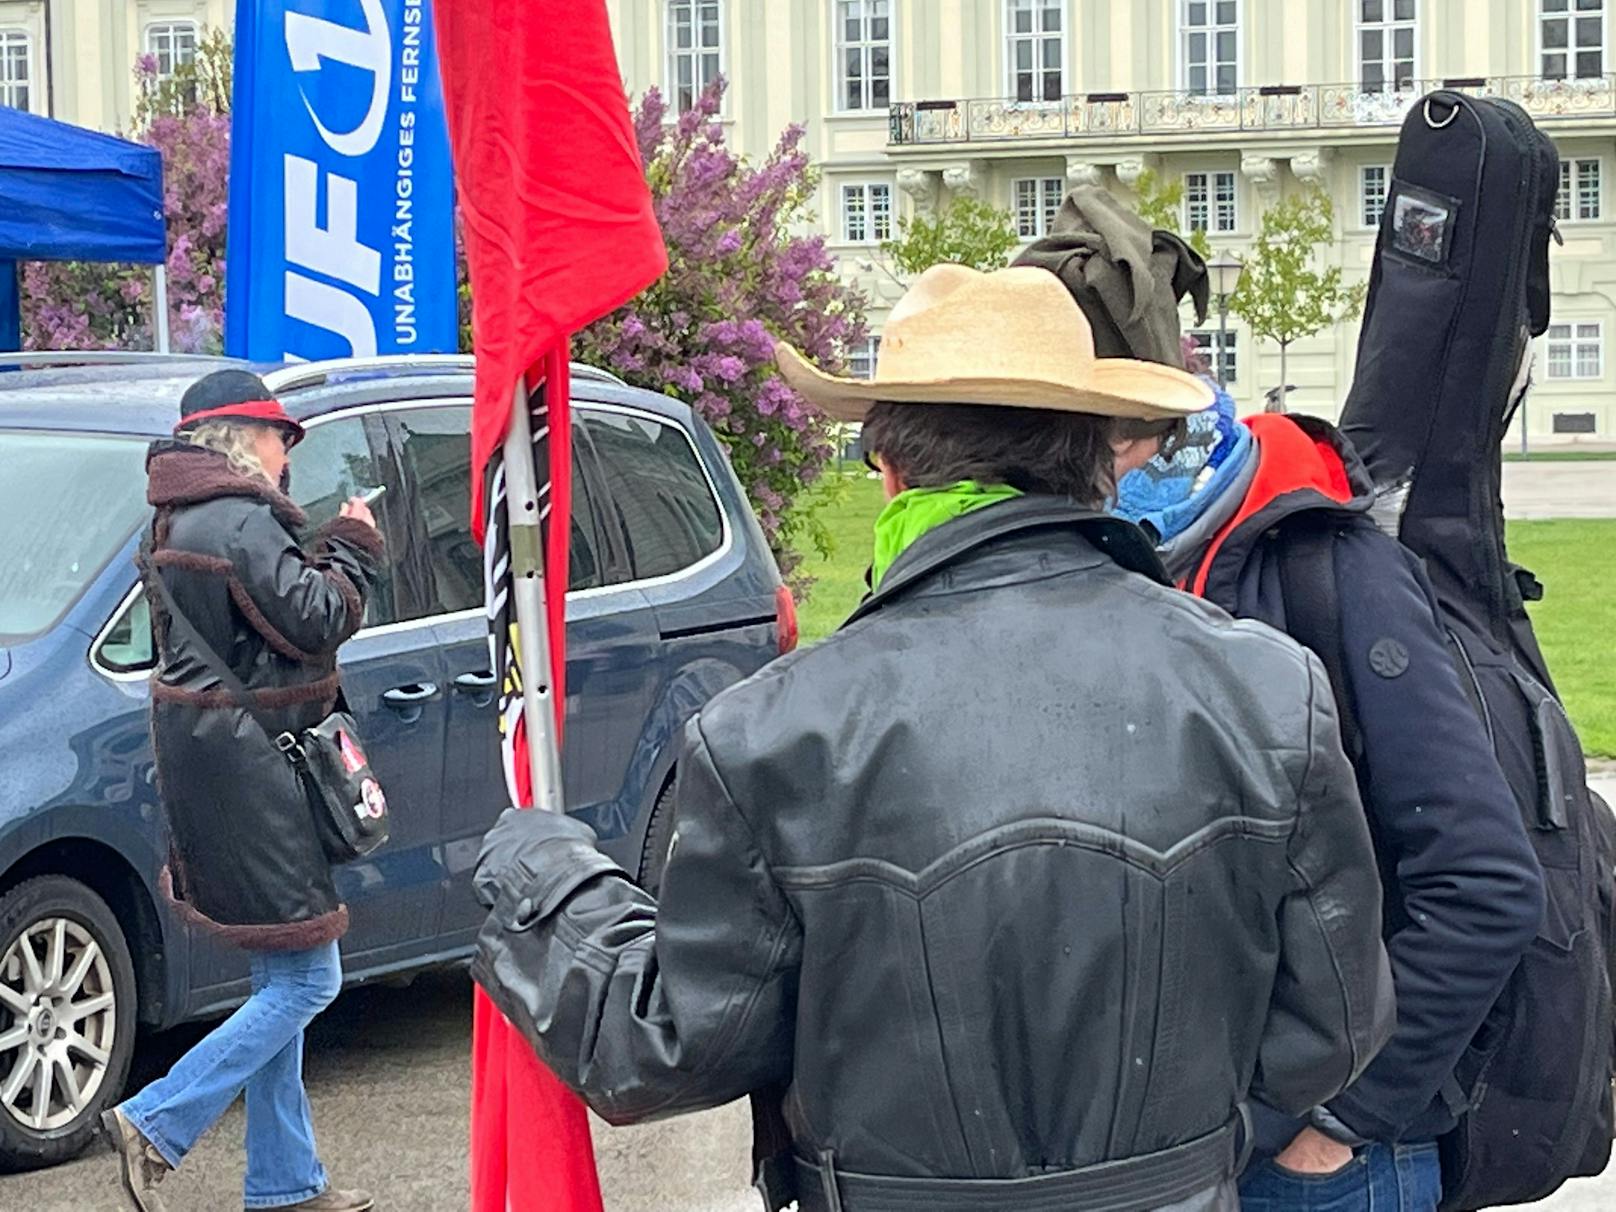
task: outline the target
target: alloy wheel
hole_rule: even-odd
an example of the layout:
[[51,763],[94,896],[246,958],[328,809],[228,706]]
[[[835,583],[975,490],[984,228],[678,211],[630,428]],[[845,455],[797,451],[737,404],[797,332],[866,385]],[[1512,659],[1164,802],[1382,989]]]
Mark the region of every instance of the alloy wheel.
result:
[[0,958],[0,1108],[17,1123],[33,1132],[51,1132],[75,1122],[91,1104],[105,1081],[116,1035],[118,1010],[111,967],[100,943],[82,923],[58,915],[29,924]]

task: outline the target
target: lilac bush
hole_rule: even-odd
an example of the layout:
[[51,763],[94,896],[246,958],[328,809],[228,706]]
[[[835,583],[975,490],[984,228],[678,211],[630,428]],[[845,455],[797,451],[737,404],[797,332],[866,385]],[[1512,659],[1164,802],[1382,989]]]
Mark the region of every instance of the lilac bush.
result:
[[[169,238],[168,271],[171,346],[178,352],[216,353],[222,351],[230,118],[219,97],[228,97],[228,87],[198,90],[185,105],[173,102],[173,85],[158,82],[156,58],[148,54],[137,60],[136,76],[143,97],[157,99],[140,107],[146,121],[135,137],[162,152]],[[153,284],[151,267],[79,263],[32,263],[22,267],[22,322],[25,349],[151,348],[153,344]]]
[[768,158],[756,165],[726,148],[718,114],[725,83],[721,79],[706,91],[695,108],[669,123],[666,103],[657,90],[648,91],[635,112],[635,128],[670,260],[668,273],[629,304],[577,336],[576,356],[610,369],[632,384],[670,394],[690,403],[722,439],[783,570],[790,576],[799,566],[805,541],[828,554],[830,536],[804,496],[835,455],[834,427],[780,378],[772,355],[776,338],[789,341],[826,370],[841,371],[850,348],[865,338],[864,297],[840,281],[822,236],[805,234],[817,183],[798,124],[786,129]]

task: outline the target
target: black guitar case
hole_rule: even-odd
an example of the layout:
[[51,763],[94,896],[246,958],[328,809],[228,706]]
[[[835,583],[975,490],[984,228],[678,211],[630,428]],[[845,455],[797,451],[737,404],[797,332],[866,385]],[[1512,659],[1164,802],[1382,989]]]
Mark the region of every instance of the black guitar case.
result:
[[1509,102],[1439,90],[1414,107],[1402,130],[1374,264],[1353,383],[1341,424],[1386,492],[1406,492],[1398,533],[1426,563],[1462,675],[1487,725],[1544,872],[1548,906],[1543,926],[1456,1071],[1460,1125],[1441,1142],[1445,1210],[1474,1209],[1541,1199],[1570,1177],[1603,1171],[1611,1153],[1613,1052],[1610,964],[1616,833],[1609,810],[1589,790],[1579,741],[1559,701],[1524,605],[1543,596],[1536,578],[1508,560],[1501,493],[1503,437],[1527,387],[1531,338],[1547,329],[1549,314],[1549,255],[1559,178],[1557,151],[1521,108]]

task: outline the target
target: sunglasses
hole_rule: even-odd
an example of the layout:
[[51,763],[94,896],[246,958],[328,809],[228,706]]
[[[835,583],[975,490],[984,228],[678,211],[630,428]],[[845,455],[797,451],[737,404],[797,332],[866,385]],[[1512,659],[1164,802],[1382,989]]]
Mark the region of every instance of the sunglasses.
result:
[[1133,440],[1156,438],[1159,442],[1159,449],[1156,458],[1166,462],[1172,460],[1185,445],[1189,435],[1189,418],[1180,417],[1166,420],[1152,421],[1125,420],[1121,424],[1119,430],[1122,437]]

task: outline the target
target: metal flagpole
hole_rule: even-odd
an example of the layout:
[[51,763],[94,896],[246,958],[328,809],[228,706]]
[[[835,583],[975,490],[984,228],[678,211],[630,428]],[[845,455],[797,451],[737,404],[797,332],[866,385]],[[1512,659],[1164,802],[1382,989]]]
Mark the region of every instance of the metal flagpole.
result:
[[166,265],[158,264],[155,269],[154,296],[156,351],[160,353],[170,353],[169,311],[168,306],[168,289]]
[[514,389],[510,423],[504,448],[513,612],[517,623],[523,700],[533,807],[552,812],[562,811],[561,778],[545,595],[543,529],[549,513],[550,500],[539,500],[531,417],[524,377],[519,377]]

